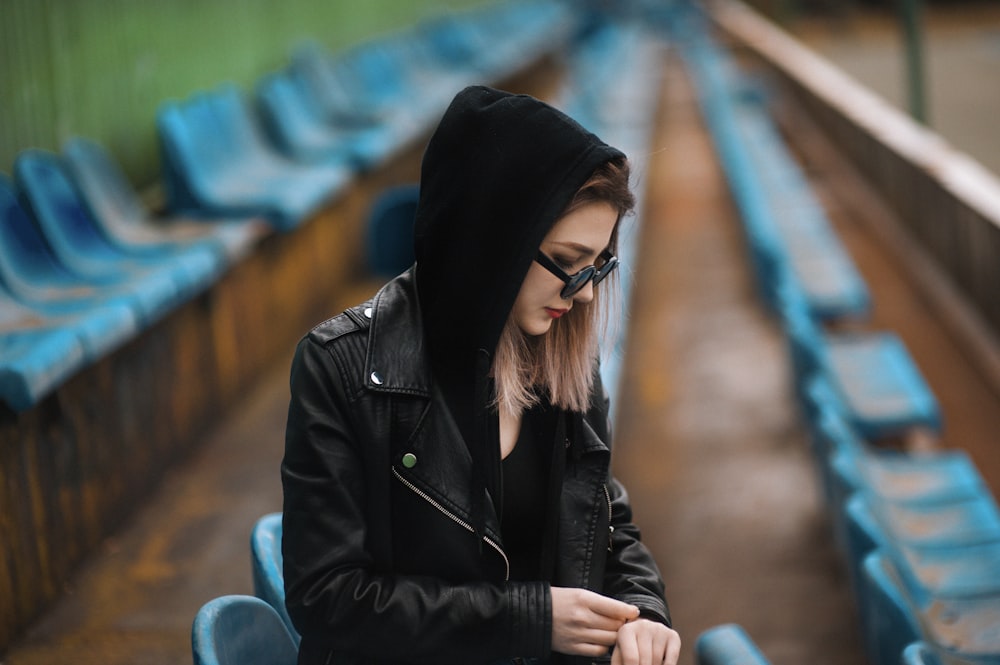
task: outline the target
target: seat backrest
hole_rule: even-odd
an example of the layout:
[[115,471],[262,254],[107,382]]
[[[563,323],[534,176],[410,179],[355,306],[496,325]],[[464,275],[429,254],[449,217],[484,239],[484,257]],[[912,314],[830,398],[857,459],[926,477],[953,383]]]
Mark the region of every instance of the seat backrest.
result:
[[142,223],[148,216],[148,212],[137,194],[116,162],[105,148],[96,142],[82,137],[73,137],[67,141],[63,148],[63,155],[69,172],[77,186],[82,198],[89,208],[94,217],[112,225],[120,223]]
[[296,644],[298,644],[300,637],[292,624],[285,607],[285,596],[283,576],[281,544],[282,540],[282,513],[271,513],[260,518],[253,527],[250,540],[253,585],[255,595],[272,606],[281,618]]
[[771,665],[769,661],[741,626],[734,624],[723,624],[709,629],[701,633],[698,637],[695,644],[695,654],[697,665]]
[[903,665],[941,665],[941,661],[930,645],[920,640],[909,645],[904,649],[902,661]]
[[281,619],[272,607],[262,600],[250,596],[230,595],[212,599],[197,612],[192,629],[192,645],[193,661],[195,665],[295,665],[297,658],[297,647]]
[[14,184],[7,176],[0,174],[0,280],[9,291],[23,301],[46,300],[48,286],[79,285],[79,280],[58,262],[34,221],[21,205]]
[[918,621],[884,552],[877,550],[868,555],[863,562],[863,595],[859,600],[859,611],[861,615],[863,634],[870,661],[875,665],[894,665],[900,662],[905,648],[910,644],[920,639],[921,634]]
[[27,149],[18,154],[14,167],[16,181],[29,211],[34,217],[59,260],[72,269],[78,269],[87,272],[90,261],[117,255],[100,231],[67,173],[63,160],[56,154],[38,149]]
[[394,277],[408,268],[415,261],[414,248],[413,229],[416,210],[419,198],[419,185],[409,184],[389,188],[379,195],[372,207],[368,220],[366,232],[367,237],[366,248],[369,269],[376,275],[387,278]]

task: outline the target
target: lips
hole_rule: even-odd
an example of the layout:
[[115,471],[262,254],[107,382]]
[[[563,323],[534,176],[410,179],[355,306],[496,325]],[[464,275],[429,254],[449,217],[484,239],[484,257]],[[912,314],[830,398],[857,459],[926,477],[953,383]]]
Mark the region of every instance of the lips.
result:
[[545,309],[550,316],[554,319],[558,319],[569,311],[568,309],[556,308],[552,308],[546,307]]

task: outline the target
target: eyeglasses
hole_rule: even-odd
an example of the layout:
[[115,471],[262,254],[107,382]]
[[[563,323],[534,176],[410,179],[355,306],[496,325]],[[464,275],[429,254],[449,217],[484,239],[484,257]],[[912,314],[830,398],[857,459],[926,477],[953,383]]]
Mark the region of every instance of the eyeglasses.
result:
[[604,250],[598,257],[604,261],[600,266],[590,265],[571,275],[562,270],[556,263],[540,250],[534,260],[564,282],[565,284],[559,295],[564,299],[569,299],[581,290],[586,284],[592,280],[595,286],[610,274],[618,266],[619,260],[609,250]]

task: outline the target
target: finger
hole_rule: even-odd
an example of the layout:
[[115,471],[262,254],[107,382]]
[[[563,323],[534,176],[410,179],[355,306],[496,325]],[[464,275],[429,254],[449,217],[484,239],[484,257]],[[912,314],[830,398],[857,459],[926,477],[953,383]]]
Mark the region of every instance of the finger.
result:
[[666,648],[666,654],[662,664],[666,665],[674,665],[678,662],[681,646],[681,640],[679,634],[672,630],[668,634],[668,640]]
[[639,611],[637,607],[600,594],[592,593],[588,598],[588,604],[592,611],[605,616],[621,619],[626,621],[638,617]]
[[628,630],[623,630],[619,632],[615,651],[615,655],[620,655],[621,665],[638,665],[640,653],[639,648],[634,631]]
[[[636,638],[638,656],[636,661],[638,665],[660,665],[663,651],[654,651],[654,635],[648,633],[648,631],[642,631]],[[654,652],[656,656],[654,661]]]
[[590,629],[582,632],[579,637],[579,641],[589,644],[601,646],[605,651],[610,647],[615,644],[618,637],[618,631],[612,629],[611,631]]

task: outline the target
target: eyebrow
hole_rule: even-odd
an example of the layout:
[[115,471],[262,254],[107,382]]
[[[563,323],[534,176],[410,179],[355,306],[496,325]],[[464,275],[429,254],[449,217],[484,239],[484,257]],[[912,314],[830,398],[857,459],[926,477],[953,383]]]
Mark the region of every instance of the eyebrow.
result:
[[552,241],[553,244],[574,250],[584,255],[595,254],[593,255],[599,254],[601,250],[595,250],[588,246],[578,243],[570,241]]

